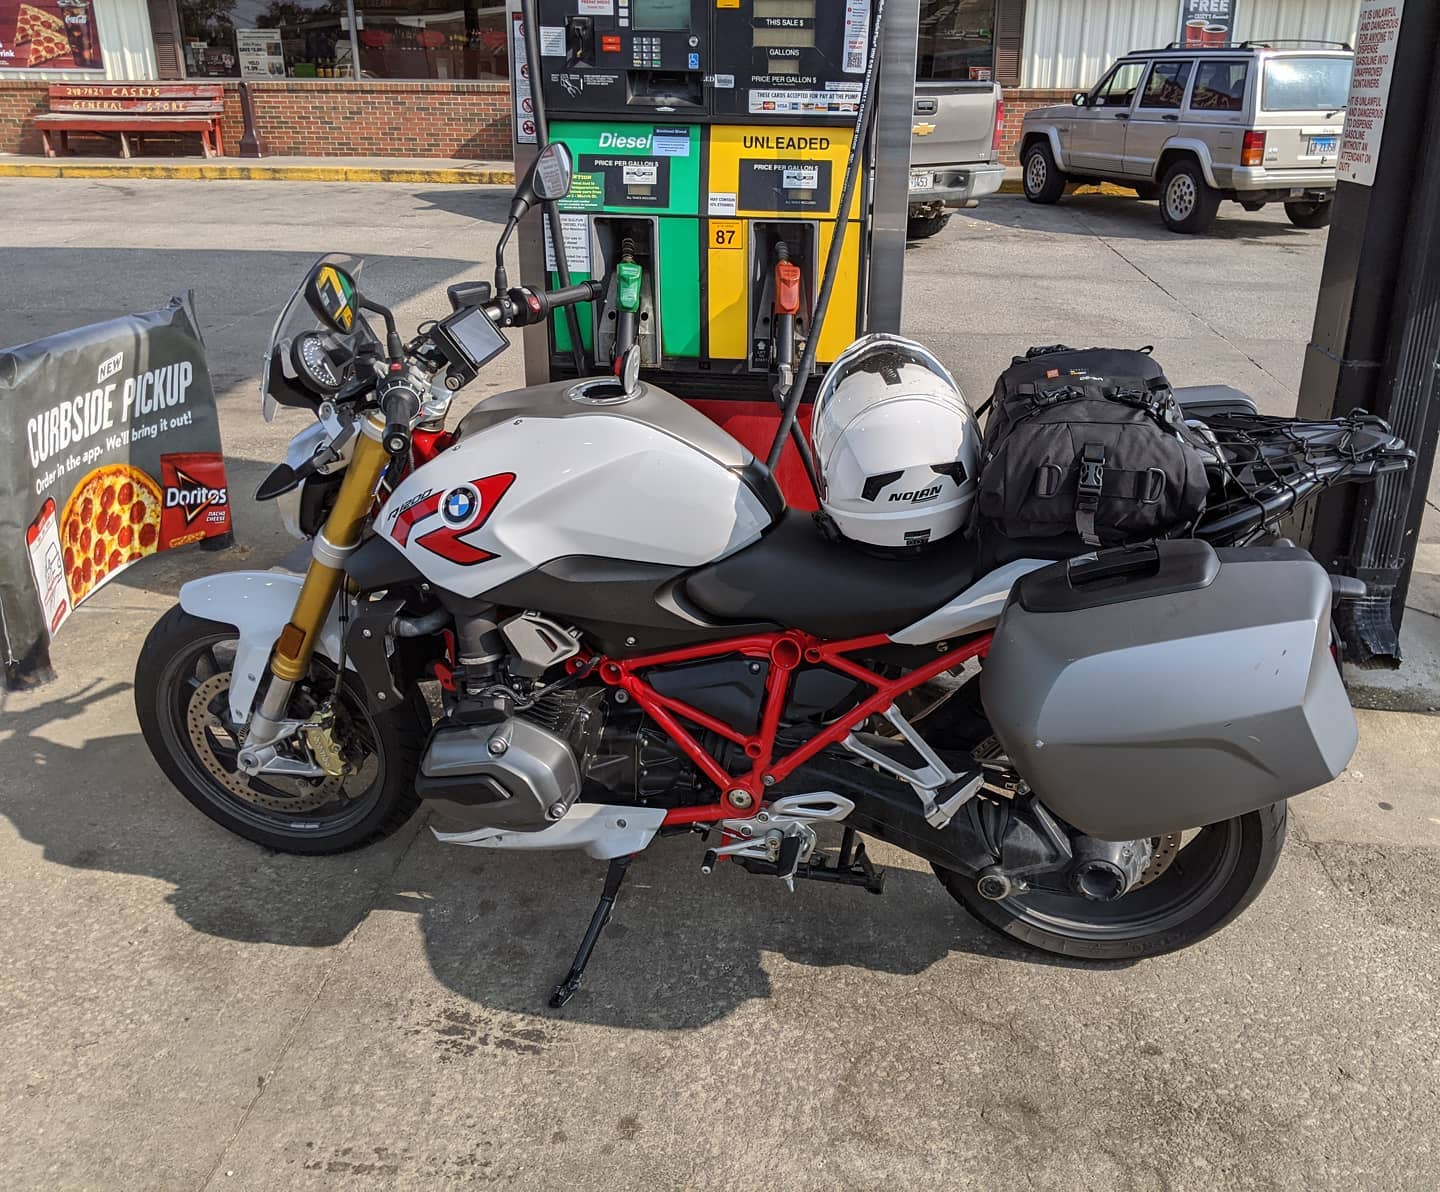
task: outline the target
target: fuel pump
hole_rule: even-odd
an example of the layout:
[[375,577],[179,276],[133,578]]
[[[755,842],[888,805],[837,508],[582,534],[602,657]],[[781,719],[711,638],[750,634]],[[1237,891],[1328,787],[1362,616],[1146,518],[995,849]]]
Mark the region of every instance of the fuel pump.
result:
[[[557,213],[573,280],[604,279],[603,298],[579,310],[581,347],[588,368],[601,372],[633,342],[639,345],[645,377],[696,405],[764,459],[777,424],[776,395],[788,393],[805,356],[812,381],[859,333],[899,329],[918,0],[528,0],[538,8],[539,58],[532,75],[516,77],[517,104],[532,86],[542,91],[553,140],[565,141],[575,161],[574,185]],[[547,332],[526,335],[527,379],[534,383],[574,374],[573,345],[565,325],[553,319]],[[888,4],[881,77],[874,86],[876,121],[859,144],[854,138],[864,82],[874,79],[876,11]],[[778,475],[789,498],[814,505],[792,459],[781,463]],[[853,148],[861,184],[844,189]],[[833,244],[835,265],[828,287],[821,286]],[[822,289],[828,298],[823,322],[815,317]],[[809,411],[803,401],[794,416],[805,427]],[[523,108],[517,112],[517,136],[525,127]],[[517,166],[530,149],[517,143]]]

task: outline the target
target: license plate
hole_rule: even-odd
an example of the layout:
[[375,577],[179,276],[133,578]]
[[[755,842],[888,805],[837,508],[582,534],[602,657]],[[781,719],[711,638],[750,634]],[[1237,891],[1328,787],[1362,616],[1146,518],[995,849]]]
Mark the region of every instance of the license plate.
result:
[[913,172],[910,174],[909,187],[910,191],[931,190],[934,186],[934,173],[925,172],[917,173]]
[[1327,156],[1335,154],[1337,147],[1337,136],[1327,136],[1311,137],[1309,143],[1311,156]]

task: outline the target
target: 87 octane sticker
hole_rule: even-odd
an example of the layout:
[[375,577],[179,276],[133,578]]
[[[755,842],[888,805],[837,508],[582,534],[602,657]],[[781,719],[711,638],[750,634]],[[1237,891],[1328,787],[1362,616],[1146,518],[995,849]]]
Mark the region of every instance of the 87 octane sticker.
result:
[[710,219],[709,224],[709,243],[712,248],[726,250],[742,250],[744,246],[744,223],[739,220],[724,220]]

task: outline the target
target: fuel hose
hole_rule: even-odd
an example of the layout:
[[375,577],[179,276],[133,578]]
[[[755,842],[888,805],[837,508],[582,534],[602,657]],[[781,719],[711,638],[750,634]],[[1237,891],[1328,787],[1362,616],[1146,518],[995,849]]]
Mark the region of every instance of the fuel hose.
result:
[[823,276],[803,355],[788,392],[784,394],[782,416],[766,462],[772,471],[777,467],[787,438],[794,437],[817,500],[822,496],[820,479],[808,446],[796,421],[799,407],[814,368],[819,340],[840,263],[864,146],[869,136],[873,113],[873,94],[879,59],[885,0],[876,0],[866,72],[863,78],[854,136],[851,144],[836,223],[826,260]]
[[[526,63],[529,76],[538,152],[549,143],[547,114],[543,92],[543,81],[540,69],[542,58],[539,41],[539,20],[536,0],[520,0]],[[545,201],[542,207],[549,231],[560,289],[568,289],[572,284],[557,205],[555,201]],[[586,370],[578,315],[573,304],[565,307],[566,326],[569,334],[573,362],[578,376],[585,376]]]

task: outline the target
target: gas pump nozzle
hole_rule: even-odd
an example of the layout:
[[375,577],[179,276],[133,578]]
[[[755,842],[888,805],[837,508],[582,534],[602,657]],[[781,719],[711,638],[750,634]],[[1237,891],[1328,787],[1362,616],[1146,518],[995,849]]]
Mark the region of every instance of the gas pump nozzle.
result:
[[621,241],[620,258],[616,266],[616,331],[612,358],[618,362],[637,341],[642,300],[643,271],[641,265],[634,260],[634,241],[628,236]]
[[771,357],[777,372],[781,393],[788,393],[793,380],[796,351],[796,318],[801,308],[801,270],[789,258],[788,244],[783,240],[776,242],[773,272],[772,349]]

